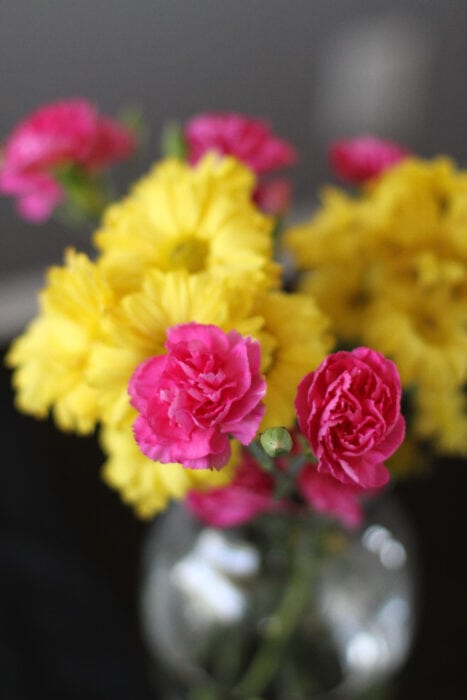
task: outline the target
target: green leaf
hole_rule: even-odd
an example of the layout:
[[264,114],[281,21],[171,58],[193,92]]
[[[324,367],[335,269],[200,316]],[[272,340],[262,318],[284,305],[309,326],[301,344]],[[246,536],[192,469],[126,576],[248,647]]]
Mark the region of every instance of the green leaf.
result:
[[165,157],[174,157],[185,161],[187,157],[187,145],[184,137],[182,127],[177,123],[173,122],[166,125],[163,130],[161,144],[162,152]]

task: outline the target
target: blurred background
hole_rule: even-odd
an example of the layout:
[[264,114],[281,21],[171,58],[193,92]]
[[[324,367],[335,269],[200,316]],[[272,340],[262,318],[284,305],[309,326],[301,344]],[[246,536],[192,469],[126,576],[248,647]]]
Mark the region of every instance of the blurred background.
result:
[[[461,164],[467,161],[466,119],[467,115],[467,3],[463,0],[185,0],[134,0],[126,3],[109,0],[0,0],[0,141],[18,121],[41,104],[63,97],[86,97],[110,115],[135,106],[145,115],[149,133],[144,156],[132,165],[135,178],[159,155],[159,135],[167,120],[182,120],[202,110],[233,110],[268,118],[278,134],[292,141],[302,155],[295,176],[298,205],[311,207],[318,185],[330,177],[326,163],[326,146],[332,138],[369,132],[398,141],[424,156],[448,152]],[[0,576],[4,590],[0,606],[0,698],[153,698],[146,682],[136,619],[136,596],[140,542],[145,529],[98,479],[99,449],[90,441],[59,435],[51,425],[15,415],[12,409],[8,374],[2,369],[2,444],[6,446],[0,484]],[[465,579],[461,560],[466,464],[444,464],[432,478],[401,486],[401,495],[419,531],[423,587],[421,625],[414,652],[394,692],[396,698],[461,698],[467,687],[462,649],[465,644]],[[34,291],[40,287],[44,266],[61,261],[66,245],[89,250],[89,231],[71,231],[54,222],[40,227],[18,220],[10,200],[0,198],[0,340],[3,348],[34,312]]]
[[[134,165],[135,177],[158,155],[158,139],[163,125],[170,119],[183,120],[197,112],[211,110],[235,110],[269,118],[277,132],[295,143],[302,155],[295,173],[298,198],[311,200],[318,184],[328,177],[325,155],[329,139],[368,131],[400,141],[422,155],[449,153],[462,163],[467,159],[465,131],[467,60],[465,45],[467,5],[461,0],[250,0],[241,3],[230,0],[134,0],[125,4],[107,0],[74,2],[70,0],[0,0],[0,138],[38,105],[63,97],[84,96],[95,102],[104,113],[115,114],[127,107],[139,107],[147,120],[150,139],[142,161]],[[18,221],[10,201],[3,198],[0,202],[2,233],[1,278],[11,280],[11,276],[61,259],[63,246],[71,242],[81,247],[87,246],[88,232],[70,234],[57,224],[48,225],[46,230]]]

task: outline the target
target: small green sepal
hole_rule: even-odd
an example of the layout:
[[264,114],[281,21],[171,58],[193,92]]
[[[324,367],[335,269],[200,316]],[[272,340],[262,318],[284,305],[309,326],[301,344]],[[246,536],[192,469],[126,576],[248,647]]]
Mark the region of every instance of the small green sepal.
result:
[[261,433],[260,438],[261,446],[268,456],[273,457],[273,458],[290,452],[292,448],[292,439],[288,430],[283,427],[272,427]]

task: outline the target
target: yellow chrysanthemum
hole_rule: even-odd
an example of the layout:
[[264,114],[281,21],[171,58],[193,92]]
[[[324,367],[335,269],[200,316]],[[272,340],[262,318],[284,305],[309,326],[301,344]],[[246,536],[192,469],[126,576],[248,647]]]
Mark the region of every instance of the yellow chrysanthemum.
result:
[[192,167],[177,160],[170,160],[158,165],[135,186],[128,197],[107,210],[102,226],[95,236],[95,242],[102,254],[100,264],[119,295],[138,290],[146,270],[154,268],[164,271],[186,270],[191,273],[208,271],[217,278],[247,276],[250,285],[259,282],[278,286],[278,266],[272,262],[272,220],[260,212],[252,202],[251,196],[255,183],[253,174],[243,165],[231,158],[220,159],[211,154],[205,157],[198,166]]
[[389,295],[374,303],[366,314],[363,336],[365,343],[392,357],[398,366],[403,384],[417,384],[428,387],[459,386],[467,380],[467,336],[466,329],[467,315],[465,305],[446,304],[442,295],[440,299],[434,294],[421,294],[416,290],[408,290],[403,304],[396,304]]
[[40,295],[41,313],[30,325],[26,332],[13,343],[7,357],[8,364],[15,369],[13,381],[17,393],[16,400],[19,408],[38,417],[45,417],[52,407],[56,423],[63,429],[83,433],[92,432],[99,414],[96,390],[87,384],[85,376],[91,345],[100,334],[102,317],[112,305],[112,292],[101,276],[97,268],[85,255],[70,250],[66,252],[65,266],[51,268],[48,275],[48,284]]
[[426,456],[421,448],[419,437],[410,432],[406,432],[403,442],[396,451],[385,463],[392,475],[399,479],[423,474],[427,472],[429,467]]
[[[436,388],[460,391],[467,380],[467,173],[458,170],[448,158],[438,158],[432,161],[408,158],[367,184],[357,197],[334,189],[325,191],[322,205],[310,222],[292,228],[285,234],[285,243],[292,252],[299,268],[306,272],[301,289],[315,297],[320,307],[330,316],[333,330],[344,341],[369,345],[393,358],[398,365],[404,385],[414,385],[421,389],[420,398]],[[430,418],[420,418],[423,433],[435,434],[436,419],[443,436],[446,431],[441,412],[430,411]],[[438,439],[438,445],[461,444],[452,435],[449,439]],[[424,410],[419,398],[417,412]]]
[[149,518],[166,508],[170,501],[183,499],[189,490],[202,490],[206,488],[226,485],[231,479],[239,454],[238,446],[232,442],[232,456],[228,465],[221,470],[188,470],[177,464],[162,464],[151,460],[140,451],[132,436],[131,423],[118,428],[104,427],[101,434],[101,441],[108,458],[103,468],[103,478],[111,487],[119,491],[123,501],[132,506],[141,518]]
[[72,249],[67,249],[65,253],[65,266],[52,266],[47,273],[47,285],[40,295],[41,306],[46,314],[60,316],[77,322],[92,335],[100,328],[103,317],[114,302],[114,293],[98,266],[94,263],[83,253],[79,253]]
[[54,417],[60,429],[86,433],[93,430],[98,413],[96,392],[84,382],[83,369],[86,363],[89,349],[89,338],[84,329],[77,324],[65,319],[42,316],[35,320],[24,334],[12,346],[7,358],[8,364],[16,369],[12,380],[16,391],[16,404],[19,409],[38,418],[46,417],[52,408]]
[[435,445],[443,453],[467,456],[467,396],[463,390],[446,387],[440,387],[435,390],[423,388],[417,394],[415,401],[417,408],[417,418],[415,424],[415,430],[420,437],[434,441]]
[[343,263],[347,264],[349,258],[354,258],[358,248],[361,256],[365,253],[361,240],[361,232],[371,224],[367,219],[369,208],[364,206],[360,200],[355,200],[345,193],[334,188],[328,187],[321,192],[322,204],[311,221],[295,225],[286,230],[283,237],[286,248],[291,251],[300,270],[309,270],[330,264]]
[[365,325],[365,314],[370,297],[367,291],[363,265],[358,260],[354,265],[350,266],[341,262],[325,265],[310,273],[303,276],[299,289],[304,293],[319,301],[319,305],[330,321],[334,332],[342,339],[351,343],[362,336]]
[[179,465],[157,465],[141,453],[134,440],[131,428],[135,415],[127,391],[129,380],[140,363],[163,352],[168,329],[183,323],[213,324],[225,331],[233,330],[258,340],[262,350],[262,369],[268,384],[263,428],[278,424],[291,427],[295,419],[293,403],[298,382],[322,360],[330,346],[326,320],[310,297],[276,291],[278,267],[272,260],[271,220],[258,211],[250,199],[255,180],[250,171],[234,160],[208,156],[195,169],[172,159],[163,163],[137,185],[128,199],[111,207],[95,240],[101,252],[94,264],[84,255],[68,251],[64,266],[51,268],[41,299],[40,315],[13,345],[9,354],[21,409],[45,417],[51,409],[60,428],[85,433],[101,425],[103,445],[109,456],[104,472],[105,477],[144,518],[164,508],[170,499],[183,497],[188,489],[225,484],[231,477],[233,467],[217,472],[187,470]]
[[459,230],[459,226],[465,226],[467,179],[465,173],[458,171],[450,160],[443,158],[428,161],[412,158],[405,160],[368,184],[359,196],[355,197],[335,189],[324,190],[322,206],[310,222],[293,227],[286,233],[285,240],[296,256],[300,267],[307,269],[321,263],[334,262],[338,259],[352,258],[356,251],[371,259],[377,255],[378,247],[381,256],[399,258],[401,254],[437,245],[441,239],[458,254],[465,255],[467,246]]
[[259,297],[254,308],[264,321],[261,330],[256,336],[262,347],[263,369],[267,382],[267,390],[265,398],[266,412],[261,425],[261,430],[275,426],[293,427],[295,419],[294,402],[299,381],[308,373],[317,367],[331,347],[331,338],[328,332],[328,320],[318,308],[312,299],[303,295],[278,292],[270,292]]

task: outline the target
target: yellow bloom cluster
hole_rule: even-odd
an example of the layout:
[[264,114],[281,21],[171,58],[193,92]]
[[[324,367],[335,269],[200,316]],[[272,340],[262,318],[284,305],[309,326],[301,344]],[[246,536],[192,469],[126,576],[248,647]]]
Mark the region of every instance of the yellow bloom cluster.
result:
[[187,491],[227,483],[232,476],[235,459],[223,471],[187,470],[179,465],[154,463],[140,452],[131,433],[135,412],[128,400],[127,385],[138,363],[163,352],[168,327],[192,321],[214,324],[226,331],[233,329],[260,342],[262,349],[262,370],[267,379],[266,411],[261,428],[277,425],[293,426],[294,417],[293,403],[297,384],[302,376],[319,364],[331,347],[327,321],[310,296],[280,291],[280,267],[273,261],[272,219],[262,214],[251,201],[255,182],[252,172],[231,157],[222,159],[209,155],[196,168],[172,159],[159,164],[121,201],[109,207],[94,240],[99,252],[94,261],[72,250],[67,251],[64,266],[50,269],[46,286],[40,296],[40,313],[23,335],[12,344],[7,360],[13,368],[18,407],[40,418],[52,411],[59,428],[88,434],[99,426],[102,446],[108,457],[103,471],[104,477],[143,518],[165,508],[171,498],[182,498]]
[[395,359],[404,385],[414,389],[415,431],[419,437],[433,440],[440,451],[467,454],[467,420],[463,388],[467,380],[467,172],[459,171],[448,158],[439,158],[429,161],[410,157],[366,185],[357,197],[331,187],[324,191],[322,205],[310,222],[291,228],[285,235],[286,246],[291,250],[300,269],[304,271],[302,291],[312,294],[333,322],[333,329],[344,343],[368,345]]

